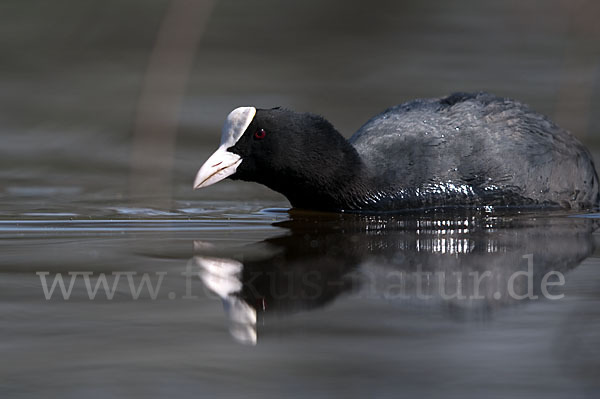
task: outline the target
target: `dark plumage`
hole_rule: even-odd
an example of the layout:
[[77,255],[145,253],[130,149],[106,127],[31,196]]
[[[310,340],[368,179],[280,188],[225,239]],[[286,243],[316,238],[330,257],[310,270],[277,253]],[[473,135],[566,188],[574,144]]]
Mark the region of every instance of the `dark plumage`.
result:
[[[348,141],[328,122],[320,116],[281,109],[259,109],[241,136],[227,151],[242,158],[231,178],[259,182],[285,195],[294,207],[332,211],[393,211],[411,208],[459,206],[532,206],[582,209],[597,206],[599,198],[598,179],[590,154],[575,137],[521,103],[484,93],[471,94],[457,93],[445,98],[417,100],[390,108],[367,122]],[[267,134],[258,140],[253,133],[262,128]]]

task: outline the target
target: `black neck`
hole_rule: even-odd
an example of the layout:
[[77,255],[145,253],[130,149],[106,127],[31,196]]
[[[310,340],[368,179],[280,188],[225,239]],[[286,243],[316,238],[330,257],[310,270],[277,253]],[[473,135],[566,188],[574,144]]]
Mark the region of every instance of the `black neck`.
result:
[[342,150],[334,155],[336,159],[315,157],[311,159],[312,164],[309,173],[302,173],[297,170],[289,170],[287,179],[283,180],[262,181],[263,184],[287,197],[293,207],[300,208],[326,211],[357,210],[363,207],[370,191],[368,185],[369,181],[364,164],[355,149],[345,139]]

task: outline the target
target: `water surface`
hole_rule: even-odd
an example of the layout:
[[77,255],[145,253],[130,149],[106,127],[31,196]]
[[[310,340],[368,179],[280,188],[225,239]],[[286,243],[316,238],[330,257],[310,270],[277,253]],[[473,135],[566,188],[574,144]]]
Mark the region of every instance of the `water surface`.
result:
[[[178,395],[291,396],[342,394],[352,397],[438,394],[443,387],[444,396],[489,396],[490,386],[499,396],[592,397],[599,387],[594,371],[600,358],[598,338],[600,263],[594,253],[596,217],[574,217],[568,214],[501,213],[478,210],[455,212],[426,212],[379,216],[289,212],[277,202],[228,207],[222,203],[195,201],[169,210],[120,207],[105,209],[94,217],[45,213],[0,222],[2,278],[2,391],[9,397],[25,397],[42,394],[46,397]],[[51,282],[60,272],[67,288],[74,277],[73,289],[65,300],[58,284],[48,300],[41,280]],[[112,289],[117,274],[120,278],[110,298],[102,286],[91,300],[85,277],[92,288],[103,275]],[[560,273],[566,280],[542,293],[542,279],[549,272]],[[523,274],[513,280],[514,297],[509,293],[509,278],[519,270]],[[153,289],[139,288],[145,275]],[[473,283],[487,272],[477,288]],[[546,281],[559,282],[555,275]]]

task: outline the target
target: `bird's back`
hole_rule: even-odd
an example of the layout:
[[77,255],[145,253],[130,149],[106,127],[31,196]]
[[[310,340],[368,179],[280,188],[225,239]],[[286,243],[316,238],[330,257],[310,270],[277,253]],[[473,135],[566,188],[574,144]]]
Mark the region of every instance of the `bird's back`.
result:
[[598,204],[598,180],[591,157],[581,143],[569,133],[521,103],[484,93],[459,93],[440,99],[417,100],[390,108],[367,122],[349,140],[361,157],[369,173],[379,186],[398,193],[397,201],[408,200],[424,205],[559,205],[563,207],[588,208]]

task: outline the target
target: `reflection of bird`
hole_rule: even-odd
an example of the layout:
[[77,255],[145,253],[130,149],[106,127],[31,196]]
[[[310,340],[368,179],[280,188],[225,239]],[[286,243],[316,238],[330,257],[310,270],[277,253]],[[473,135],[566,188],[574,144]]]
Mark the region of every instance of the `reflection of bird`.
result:
[[292,212],[292,219],[274,224],[290,231],[285,234],[246,247],[238,251],[244,258],[243,264],[236,260],[210,257],[202,253],[211,251],[201,249],[195,258],[205,284],[225,300],[234,336],[243,342],[254,342],[242,337],[256,337],[256,318],[261,315],[286,314],[323,307],[344,294],[381,298],[402,303],[441,305],[455,316],[490,316],[495,308],[517,303],[528,294],[543,298],[542,281],[549,272],[566,273],[592,253],[594,221],[585,218],[552,217],[532,219],[525,216],[491,216],[483,212],[464,211],[459,213],[414,214],[386,216]]
[[197,265],[200,269],[199,274],[205,286],[215,293],[222,299],[224,308],[230,322],[230,331],[233,337],[239,342],[252,345],[256,344],[257,337],[256,332],[256,310],[250,306],[243,300],[238,295],[242,288],[240,277],[243,265],[235,260],[195,256],[194,259]]
[[206,187],[227,177],[261,183],[285,195],[294,207],[331,211],[350,210],[384,211],[426,207],[480,205],[507,206],[541,206],[583,209],[595,206],[599,201],[598,179],[590,154],[576,138],[547,119],[520,103],[483,93],[473,94],[458,93],[445,98],[415,101],[393,107],[374,117],[347,141],[324,119],[316,115],[297,113],[279,108],[271,109],[239,108],[230,113],[223,129],[221,145],[199,170],[194,184],[195,188]]

